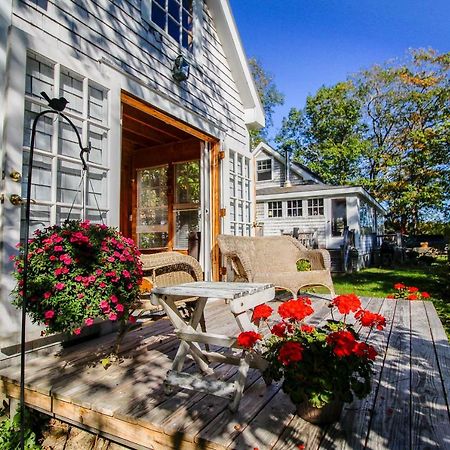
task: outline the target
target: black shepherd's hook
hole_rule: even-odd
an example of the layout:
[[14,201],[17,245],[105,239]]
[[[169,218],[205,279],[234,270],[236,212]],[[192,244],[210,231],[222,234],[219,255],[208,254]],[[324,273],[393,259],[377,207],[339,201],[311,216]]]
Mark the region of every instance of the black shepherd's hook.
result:
[[21,322],[21,359],[20,402],[20,449],[24,450],[25,430],[24,416],[25,390],[25,363],[26,315],[27,297],[28,263],[29,239],[31,194],[32,171],[35,141],[37,123],[42,116],[49,114],[57,114],[68,122],[75,132],[80,149],[80,157],[83,166],[83,170],[87,170],[87,166],[83,154],[90,152],[90,142],[87,147],[83,147],[80,135],[75,125],[67,116],[62,113],[68,102],[64,97],[50,99],[44,91],[40,93],[47,101],[51,109],[44,110],[38,114],[34,119],[32,127],[28,168],[27,188],[25,210],[25,230],[24,253],[23,282],[23,294]]

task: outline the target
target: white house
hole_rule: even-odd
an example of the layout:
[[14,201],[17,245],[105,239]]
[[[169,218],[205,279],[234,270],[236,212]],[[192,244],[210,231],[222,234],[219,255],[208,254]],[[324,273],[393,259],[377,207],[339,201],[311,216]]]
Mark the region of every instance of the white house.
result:
[[385,210],[367,191],[357,186],[335,186],[325,184],[321,178],[302,165],[295,162],[286,163],[286,159],[280,153],[264,143],[260,143],[254,151],[256,186],[256,219],[260,234],[267,235],[278,235],[282,233],[292,233],[295,227],[301,235],[313,236],[320,248],[325,248],[338,255],[344,243],[345,229],[349,230],[354,237],[354,246],[358,251],[359,266],[368,265],[375,241],[374,235],[383,233]]
[[[41,119],[37,130],[32,193],[32,229],[64,221],[73,202],[73,216],[99,220],[94,191],[106,223],[120,228],[125,234],[134,238],[143,251],[186,250],[188,230],[200,230],[202,237],[200,260],[207,278],[217,278],[219,270],[218,253],[214,245],[216,235],[221,232],[250,235],[254,216],[251,155],[249,147],[249,129],[264,126],[264,116],[229,5],[228,0],[101,0],[80,2],[76,0],[1,0],[0,5],[0,151],[2,168],[0,214],[1,251],[0,264],[0,348],[18,343],[19,314],[10,303],[9,294],[14,285],[10,255],[15,254],[15,245],[20,239],[24,197],[32,120],[47,105],[40,93],[44,91],[51,97],[65,97],[69,102],[65,112],[78,127],[84,146],[89,140],[92,147],[88,160],[87,182],[82,187],[86,200],[84,204],[77,192],[81,171],[75,132],[58,117]],[[174,79],[174,65],[181,57],[189,68],[189,77],[182,82]],[[36,335],[36,330],[29,326],[29,340]],[[187,174],[191,180],[188,184],[181,182]]]

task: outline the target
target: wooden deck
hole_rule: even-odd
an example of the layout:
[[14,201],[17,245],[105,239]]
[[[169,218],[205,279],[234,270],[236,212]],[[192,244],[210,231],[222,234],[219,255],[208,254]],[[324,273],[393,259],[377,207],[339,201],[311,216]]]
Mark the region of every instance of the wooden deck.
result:
[[[302,443],[306,449],[389,449],[450,448],[450,347],[432,302],[365,299],[364,303],[373,310],[378,310],[387,317],[388,325],[385,330],[368,337],[378,348],[381,354],[377,361],[372,393],[365,399],[345,406],[340,423],[325,427],[314,426],[294,415],[294,408],[277,383],[267,387],[257,371],[250,372],[239,411],[233,414],[227,408],[227,400],[204,394],[179,389],[169,396],[163,393],[162,382],[179,345],[167,319],[163,318],[143,326],[128,335],[122,347],[122,362],[106,370],[97,362],[112,349],[113,337],[106,336],[65,349],[56,346],[28,353],[26,401],[29,405],[53,416],[134,448],[169,449],[298,449]],[[232,333],[235,322],[223,301],[207,306],[207,326],[212,331]],[[19,367],[16,359],[11,359],[0,371],[2,389],[11,397],[19,397]],[[323,300],[315,300],[316,312],[309,322],[318,323],[330,312]],[[236,366],[217,365],[217,369],[222,379],[232,379],[236,374]],[[195,371],[195,365],[190,361],[184,370]]]

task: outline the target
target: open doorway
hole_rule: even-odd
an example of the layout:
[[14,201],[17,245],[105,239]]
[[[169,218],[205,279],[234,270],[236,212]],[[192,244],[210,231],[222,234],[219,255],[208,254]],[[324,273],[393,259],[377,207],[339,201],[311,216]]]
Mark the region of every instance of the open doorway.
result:
[[180,122],[145,103],[125,93],[122,93],[122,149],[121,182],[120,227],[124,234],[134,239],[140,249],[144,253],[171,251],[188,252],[188,234],[194,232],[200,233],[203,258],[211,259],[211,243],[220,231],[219,210],[220,184],[218,180],[219,174],[216,153],[217,140],[184,123]]

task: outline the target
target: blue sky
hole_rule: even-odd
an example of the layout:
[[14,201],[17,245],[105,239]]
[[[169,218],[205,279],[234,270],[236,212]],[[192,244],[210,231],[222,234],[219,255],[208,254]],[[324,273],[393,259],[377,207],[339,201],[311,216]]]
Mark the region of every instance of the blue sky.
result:
[[279,127],[282,119],[292,106],[303,107],[308,94],[314,94],[320,86],[334,84],[360,69],[395,58],[404,56],[408,48],[431,47],[442,52],[450,52],[450,0],[230,0],[233,11],[247,55],[258,57],[266,69],[274,75],[277,86],[285,95],[285,105],[278,108],[274,120],[274,128]]

